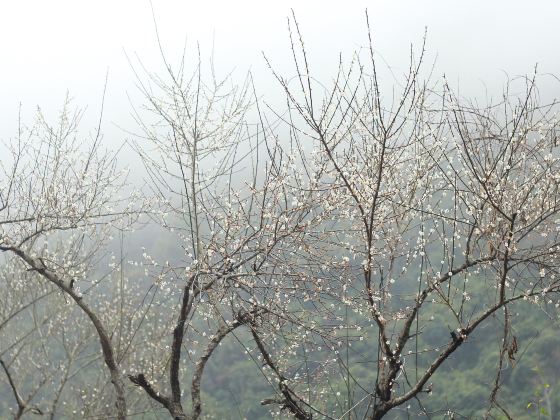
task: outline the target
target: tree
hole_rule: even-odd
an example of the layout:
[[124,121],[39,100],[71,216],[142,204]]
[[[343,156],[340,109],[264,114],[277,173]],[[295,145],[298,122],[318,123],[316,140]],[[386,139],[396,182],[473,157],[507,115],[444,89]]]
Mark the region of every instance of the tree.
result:
[[[310,297],[314,307],[304,306],[304,312],[315,311],[315,316],[306,313],[307,328],[293,336],[283,345],[295,346],[307,371],[293,370],[293,378],[280,378],[294,389],[314,383],[318,385],[304,403],[309,418],[314,411],[327,418],[363,416],[374,420],[415,398],[422,410],[421,394],[432,391],[431,377],[489,317],[503,316],[503,334],[496,379],[488,402],[509,416],[497,397],[506,356],[513,362],[519,346],[511,330],[510,308],[521,299],[544,308],[555,303],[553,297],[558,291],[558,239],[559,181],[557,103],[540,104],[535,76],[509,81],[501,102],[483,107],[459,99],[446,83],[431,88],[419,79],[424,49],[417,58],[411,53],[409,72],[390,95],[384,95],[377,74],[377,65],[370,35],[368,62],[357,58],[346,70],[342,63],[330,88],[318,83],[312,76],[301,33],[294,16],[295,31],[291,37],[296,73],[290,80],[274,73],[285,92],[291,115],[284,120],[299,144],[312,143],[316,158],[301,151],[302,161],[319,163],[302,191],[329,191],[322,205],[330,213],[319,231],[306,233],[314,238],[310,253],[302,252],[301,259],[315,260],[320,249],[320,269],[300,273],[309,275],[309,288],[320,289]],[[325,400],[333,402],[332,382],[317,377],[329,378],[329,367],[342,377],[347,391],[340,410],[330,415],[315,408]],[[445,341],[439,341],[434,349],[419,350],[419,337],[433,328],[450,331]],[[360,378],[354,375],[356,363],[370,367],[375,374]],[[310,368],[307,363],[310,354],[323,359],[323,366]],[[332,337],[330,343],[310,332],[318,328]],[[447,317],[443,323],[430,322],[436,313]],[[286,359],[285,349],[279,345],[277,360]],[[511,94],[509,90],[522,84],[523,94]],[[293,366],[295,360],[291,355],[285,362]]]
[[[247,327],[258,341],[257,326],[267,329],[278,322],[278,317],[286,315],[286,303],[282,296],[286,291],[282,270],[291,262],[292,248],[306,242],[304,237],[307,230],[323,221],[312,210],[320,205],[320,197],[304,197],[305,205],[292,206],[288,201],[295,198],[291,182],[297,181],[293,157],[269,139],[276,135],[263,120],[253,128],[247,121],[247,113],[251,105],[250,78],[240,87],[234,86],[229,78],[218,81],[211,63],[211,78],[204,79],[200,54],[194,72],[188,75],[183,62],[175,72],[163,56],[167,79],[148,75],[146,82],[137,74],[147,104],[135,119],[143,131],[134,145],[145,166],[157,205],[153,220],[173,235],[178,246],[177,261],[167,261],[157,277],[162,286],[181,281],[180,302],[172,334],[173,338],[167,357],[169,361],[167,391],[156,390],[143,372],[130,376],[131,381],[145,390],[148,395],[165,407],[174,418],[198,418],[202,406],[200,386],[206,364],[214,351],[224,338],[241,327]],[[192,401],[190,412],[186,414],[181,402],[182,379],[190,369],[189,393]],[[192,344],[187,347],[191,364],[181,360],[184,342],[199,343],[201,348],[196,350]],[[298,288],[299,279],[292,279],[290,288]],[[201,351],[200,357],[191,356],[195,351]],[[296,403],[291,407],[300,413]],[[145,256],[149,263],[155,259]]]
[[[77,128],[82,112],[70,110],[68,100],[64,105],[57,125],[50,125],[38,110],[36,125],[26,129],[20,121],[17,137],[4,145],[6,156],[2,161],[2,184],[0,196],[0,250],[15,258],[26,267],[27,271],[41,278],[73,302],[90,321],[100,341],[105,365],[109,372],[116,396],[118,418],[125,418],[127,412],[124,387],[106,322],[102,318],[100,308],[108,302],[90,302],[84,298],[82,290],[95,289],[96,281],[91,277],[98,252],[102,249],[113,229],[123,222],[125,227],[135,213],[131,202],[125,203],[117,198],[116,194],[122,186],[123,173],[116,169],[116,155],[101,150],[100,142],[101,138],[99,126],[90,142],[83,144],[77,135]],[[28,275],[23,272],[16,281],[23,282],[19,287],[29,291]],[[14,386],[14,393],[20,411],[24,408]],[[8,264],[16,264],[8,259]],[[6,376],[10,376],[5,366]],[[75,328],[72,334],[78,334]]]
[[[140,196],[116,165],[116,154],[102,150],[101,122],[88,142],[76,135],[80,115],[65,105],[57,126],[50,126],[39,112],[36,126],[26,130],[21,123],[17,138],[4,146],[9,153],[0,163],[0,249],[5,254],[1,283],[5,304],[0,310],[0,359],[17,418],[27,413],[47,413],[55,419],[60,402],[76,391],[81,397],[72,414],[122,417],[165,411],[175,419],[198,419],[204,411],[203,378],[220,345],[230,342],[247,357],[273,393],[261,402],[276,416],[287,414],[296,418],[380,418],[399,409],[429,414],[424,395],[438,391],[437,374],[485,324],[499,320],[502,331],[486,416],[498,410],[510,417],[499,396],[505,368],[515,363],[521,343],[513,330],[513,307],[527,301],[544,310],[558,305],[560,178],[557,142],[556,103],[540,104],[537,76],[509,80],[502,100],[484,107],[456,96],[444,79],[436,84],[423,79],[424,46],[416,56],[411,51],[409,72],[390,90],[380,79],[371,34],[368,49],[355,54],[347,65],[341,58],[335,79],[324,85],[312,76],[311,61],[294,16],[289,30],[296,76],[283,78],[265,58],[286,99],[287,109],[272,109],[256,92],[250,75],[239,87],[229,76],[220,80],[211,63],[207,74],[199,51],[190,70],[185,58],[175,67],[162,54],[165,74],[156,76],[139,63],[132,66],[145,102],[133,110],[140,131],[130,143],[144,165],[147,183]],[[32,374],[46,379],[28,389]],[[147,225],[144,237],[132,231],[141,223]],[[41,356],[54,364],[29,363]],[[79,365],[88,373],[80,377],[74,369]],[[84,357],[93,352],[103,359]],[[83,389],[94,384],[91,395]],[[59,382],[46,382],[55,374]]]

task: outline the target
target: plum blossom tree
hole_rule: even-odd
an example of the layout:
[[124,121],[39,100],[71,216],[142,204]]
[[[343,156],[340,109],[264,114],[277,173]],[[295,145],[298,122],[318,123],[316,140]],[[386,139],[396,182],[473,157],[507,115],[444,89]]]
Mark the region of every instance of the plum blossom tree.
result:
[[[144,102],[133,110],[139,129],[130,143],[144,165],[147,182],[143,198],[126,184],[126,174],[118,169],[115,153],[103,150],[99,126],[86,142],[76,133],[81,114],[65,106],[55,127],[39,114],[35,126],[21,127],[15,139],[6,143],[0,164],[0,248],[2,252],[0,324],[0,359],[5,387],[12,397],[15,418],[32,413],[55,417],[59,414],[121,418],[166,412],[174,419],[198,419],[204,412],[203,377],[219,346],[230,338],[270,385],[271,396],[261,402],[274,415],[302,419],[381,418],[414,402],[425,416],[424,395],[438,390],[434,374],[490,319],[501,319],[500,351],[486,416],[497,410],[511,419],[499,396],[503,369],[515,360],[519,342],[512,329],[512,308],[522,300],[542,309],[559,306],[560,211],[557,103],[542,104],[536,75],[510,80],[500,101],[481,106],[456,95],[444,79],[435,83],[423,79],[424,47],[410,55],[409,71],[390,88],[380,79],[372,40],[346,64],[342,59],[331,83],[321,83],[312,76],[311,61],[295,16],[289,23],[295,75],[287,79],[265,58],[286,99],[287,109],[270,108],[255,91],[251,76],[238,86],[230,76],[219,79],[211,61],[207,72],[198,52],[191,70],[185,58],[175,67],[164,58],[165,75],[153,74],[140,63],[132,65]],[[135,227],[140,213],[167,248],[164,253],[154,243],[125,242],[127,231]],[[445,339],[427,347],[423,335],[444,330]]]
[[[317,212],[322,197],[300,192],[296,156],[282,147],[271,127],[262,119],[251,126],[246,118],[250,109],[260,108],[249,77],[242,86],[235,86],[229,77],[219,81],[210,62],[210,78],[204,77],[200,55],[193,73],[188,73],[182,62],[176,71],[163,58],[167,73],[163,79],[147,72],[145,80],[137,73],[139,84],[147,104],[135,114],[142,131],[134,145],[145,166],[152,194],[158,200],[151,218],[167,231],[180,252],[175,261],[166,260],[163,269],[146,253],[144,264],[158,271],[156,282],[173,296],[179,283],[180,298],[168,353],[168,378],[162,388],[157,389],[142,371],[128,377],[175,418],[197,419],[202,411],[201,382],[206,364],[219,344],[228,336],[245,326],[259,341],[257,329],[268,329],[282,318],[293,319],[286,309],[292,295],[302,282],[297,276],[285,281],[288,264],[292,264],[293,248],[307,243],[305,236],[308,229],[322,223],[321,212]],[[186,376],[190,377],[186,386],[191,402],[189,411],[184,409],[181,399],[185,392],[183,383]],[[186,347],[189,360],[185,362],[183,352]]]
[[[342,62],[332,83],[328,87],[313,78],[300,30],[294,16],[290,33],[296,74],[289,79],[273,73],[285,92],[291,115],[283,119],[298,142],[314,148],[310,155],[302,151],[302,161],[317,163],[302,191],[320,195],[326,212],[324,223],[306,233],[314,242],[298,256],[305,261],[321,261],[315,269],[299,271],[313,293],[304,297],[314,304],[300,307],[302,330],[282,331],[283,342],[270,333],[267,338],[274,350],[265,350],[257,340],[257,347],[282,386],[292,392],[303,389],[308,396],[296,403],[307,415],[298,415],[289,398],[274,401],[301,418],[317,415],[328,418],[359,417],[377,419],[414,399],[423,413],[421,395],[433,392],[432,376],[478,328],[492,317],[503,316],[502,348],[487,415],[494,406],[511,418],[497,397],[504,364],[514,359],[519,346],[511,328],[510,308],[518,301],[529,301],[537,307],[558,306],[559,220],[559,175],[557,103],[541,104],[535,75],[509,81],[501,101],[483,107],[457,97],[445,81],[432,87],[420,79],[424,48],[417,56],[411,53],[409,73],[386,95],[381,87],[371,38],[365,59],[357,55],[347,69]],[[418,348],[421,333],[449,329],[448,340],[427,349]],[[369,367],[374,374],[361,378],[355,375],[357,365]],[[345,397],[331,386],[337,376],[343,378]],[[279,375],[277,364],[293,367]],[[434,313],[445,319],[444,323],[434,321]],[[335,404],[338,410],[325,412]]]
[[[133,213],[132,200],[125,204],[117,198],[117,193],[123,184],[123,174],[117,171],[115,155],[102,150],[100,144],[101,134],[98,127],[92,139],[84,145],[77,132],[81,111],[72,111],[68,100],[64,106],[56,125],[50,125],[39,110],[34,126],[26,127],[20,122],[16,138],[4,144],[4,150],[1,168],[2,174],[0,193],[0,249],[6,256],[6,262],[14,267],[13,257],[26,267],[27,272],[39,277],[75,303],[87,317],[97,333],[102,349],[105,364],[110,374],[116,397],[118,418],[126,417],[126,406],[123,381],[118,369],[114,351],[106,324],[93,303],[88,302],[82,291],[94,281],[89,277],[97,260],[96,255],[110,235],[114,226],[121,223],[128,224]],[[11,281],[20,282],[19,289],[33,289],[28,275],[22,273]],[[32,305],[43,297],[48,290],[43,285],[43,296],[30,293],[33,299],[24,306]],[[19,412],[25,408],[14,387]],[[10,376],[5,366],[6,376]]]

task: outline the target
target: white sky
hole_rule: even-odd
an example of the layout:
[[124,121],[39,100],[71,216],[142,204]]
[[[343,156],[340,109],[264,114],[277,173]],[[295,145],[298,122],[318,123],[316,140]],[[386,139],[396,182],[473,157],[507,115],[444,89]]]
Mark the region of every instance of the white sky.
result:
[[[368,7],[377,51],[397,72],[405,70],[410,42],[420,45],[424,27],[428,27],[428,57],[431,62],[438,54],[434,77],[445,73],[468,94],[474,95],[482,93],[482,80],[490,87],[502,87],[505,71],[512,76],[530,73],[537,61],[541,73],[560,73],[560,2],[549,0],[516,1],[508,0],[463,1],[441,0],[373,1],[303,1],[296,2],[246,1],[200,1],[152,0],[164,48],[172,61],[180,56],[185,36],[191,48],[199,40],[203,56],[210,56],[213,39],[218,69],[225,72],[235,68],[240,77],[249,69],[253,71],[261,94],[272,95],[278,92],[262,59],[261,50],[282,70],[290,71],[289,48],[286,18],[294,8],[317,74],[328,79],[335,73],[339,51],[349,58],[351,51],[367,43],[364,9]],[[111,121],[126,126],[130,121],[126,92],[135,93],[134,78],[124,53],[139,55],[149,69],[161,70],[150,4],[147,0],[84,1],[80,0],[19,0],[0,2],[0,110],[1,116],[0,139],[15,134],[19,102],[23,104],[24,116],[29,117],[38,103],[48,115],[55,115],[68,89],[77,106],[89,105],[88,114],[94,120],[99,107],[106,70],[110,70],[105,117],[105,131],[113,136],[126,136],[111,128]],[[560,97],[559,83],[555,83],[547,95]]]

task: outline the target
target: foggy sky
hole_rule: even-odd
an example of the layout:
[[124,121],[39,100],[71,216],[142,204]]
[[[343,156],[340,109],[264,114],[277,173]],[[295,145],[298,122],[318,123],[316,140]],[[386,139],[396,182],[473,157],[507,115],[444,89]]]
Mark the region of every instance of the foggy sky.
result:
[[[280,94],[261,55],[262,50],[283,74],[293,74],[286,18],[294,7],[316,75],[328,81],[335,74],[339,52],[349,59],[353,50],[367,44],[364,10],[368,8],[373,31],[375,50],[397,75],[406,70],[410,44],[420,45],[427,26],[427,60],[430,65],[435,61],[434,78],[445,74],[455,87],[460,86],[461,93],[472,96],[481,95],[485,85],[497,93],[505,81],[504,71],[511,76],[531,73],[535,64],[539,62],[539,72],[560,74],[560,57],[558,53],[560,4],[555,1],[513,1],[509,0],[461,1],[440,0],[378,1],[327,1],[272,2],[268,1],[171,1],[153,0],[154,13],[165,52],[171,62],[178,62],[185,39],[191,52],[199,41],[203,58],[210,55],[214,43],[214,55],[218,71],[224,73],[234,69],[240,80],[249,69],[253,72],[260,94],[268,97]],[[133,75],[125,54],[134,59],[137,54],[151,71],[161,72],[162,66],[157,45],[150,2],[143,0],[121,0],[88,2],[72,0],[37,1],[21,0],[3,3],[0,10],[0,85],[1,139],[16,134],[18,106],[22,102],[24,120],[32,115],[38,104],[48,116],[55,117],[68,90],[76,106],[89,106],[85,130],[93,127],[99,109],[106,71],[109,78],[105,109],[104,132],[115,139],[127,136],[112,124],[128,127],[132,124],[127,94],[137,98]],[[560,97],[559,83],[551,83],[546,97]]]

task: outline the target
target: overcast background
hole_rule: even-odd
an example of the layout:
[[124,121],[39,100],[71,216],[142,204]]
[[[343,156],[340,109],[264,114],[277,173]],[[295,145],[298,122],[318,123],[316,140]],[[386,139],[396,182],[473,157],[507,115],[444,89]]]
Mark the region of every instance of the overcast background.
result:
[[[199,41],[203,57],[210,56],[214,42],[214,54],[219,72],[235,70],[240,79],[249,69],[253,72],[260,94],[271,98],[280,92],[274,83],[261,55],[262,50],[282,72],[290,69],[290,53],[286,19],[293,6],[317,75],[326,79],[335,74],[339,51],[347,58],[356,49],[367,44],[364,10],[368,8],[375,40],[375,50],[398,74],[406,69],[410,42],[420,46],[425,26],[428,30],[427,50],[429,63],[436,62],[434,78],[443,74],[466,95],[477,96],[484,92],[484,83],[493,94],[499,91],[505,80],[504,71],[511,76],[531,73],[537,61],[540,73],[560,74],[560,2],[495,0],[477,1],[424,0],[394,1],[301,1],[297,2],[243,1],[199,1],[153,0],[153,7],[163,46],[171,62],[180,57],[185,39],[191,49]],[[109,75],[104,126],[107,140],[120,144],[127,135],[113,125],[132,127],[127,93],[135,96],[134,77],[125,54],[134,58],[136,53],[150,70],[162,71],[150,3],[144,0],[81,1],[73,0],[29,1],[4,1],[0,7],[0,110],[1,114],[0,139],[16,133],[19,104],[23,105],[24,120],[29,121],[38,104],[48,116],[55,116],[68,90],[77,106],[89,106],[84,129],[91,129],[99,109],[106,71]],[[547,97],[560,97],[559,83],[551,83],[545,87]]]

